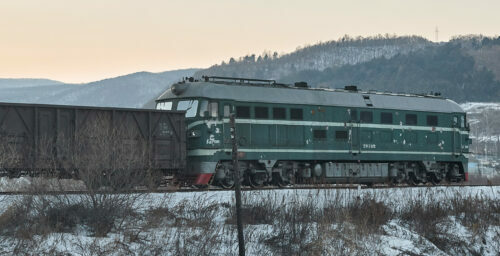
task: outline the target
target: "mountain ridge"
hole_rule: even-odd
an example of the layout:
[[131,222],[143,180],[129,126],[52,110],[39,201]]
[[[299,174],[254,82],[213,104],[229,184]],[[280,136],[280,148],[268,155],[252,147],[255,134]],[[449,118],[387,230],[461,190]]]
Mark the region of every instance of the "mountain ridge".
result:
[[42,78],[0,78],[0,89],[13,88],[27,87],[36,86],[52,85],[59,84],[63,84],[63,82],[55,80]]
[[199,69],[180,69],[155,73],[143,71],[87,83],[81,84],[62,84],[0,89],[0,101],[9,102],[50,104],[73,105],[116,107],[124,107],[141,108],[150,100],[165,90],[173,83],[187,76],[191,76]]

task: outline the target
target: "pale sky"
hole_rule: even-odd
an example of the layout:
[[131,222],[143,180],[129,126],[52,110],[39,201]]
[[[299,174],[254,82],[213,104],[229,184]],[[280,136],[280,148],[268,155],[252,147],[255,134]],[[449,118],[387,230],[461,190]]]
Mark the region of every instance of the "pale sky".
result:
[[0,0],[0,78],[47,78],[70,82],[87,82],[139,71],[157,72],[176,69],[195,67],[204,68],[230,58],[254,53],[259,54],[266,50],[288,53],[300,46],[339,38],[346,34],[353,36],[369,36],[378,34],[419,35],[434,41],[436,25],[439,30],[439,41],[448,41],[453,35],[476,34],[495,36],[500,34],[500,0],[372,0],[368,1],[352,0],[337,1],[329,0],[292,1],[248,0],[93,0]]

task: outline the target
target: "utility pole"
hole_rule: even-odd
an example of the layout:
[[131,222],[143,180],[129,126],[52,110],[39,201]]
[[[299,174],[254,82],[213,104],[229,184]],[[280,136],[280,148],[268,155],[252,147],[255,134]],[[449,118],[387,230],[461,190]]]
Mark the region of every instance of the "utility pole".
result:
[[230,127],[232,147],[232,156],[235,185],[236,210],[237,224],[238,237],[239,251],[239,256],[245,256],[245,246],[244,239],[243,226],[241,214],[241,194],[240,173],[238,163],[238,151],[236,138],[235,119],[235,115],[233,112],[230,116]]
[[435,32],[435,41],[438,42],[439,36],[438,38],[439,32],[438,28],[436,25]]

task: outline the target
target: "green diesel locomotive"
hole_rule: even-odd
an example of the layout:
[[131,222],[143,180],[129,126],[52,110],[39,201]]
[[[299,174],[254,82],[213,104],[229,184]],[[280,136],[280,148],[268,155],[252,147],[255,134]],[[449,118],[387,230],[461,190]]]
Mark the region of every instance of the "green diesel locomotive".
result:
[[157,99],[157,109],[186,111],[187,143],[188,157],[186,174],[194,178],[194,184],[212,184],[228,188],[234,185],[232,162],[229,117],[233,112],[236,116],[236,127],[240,161],[239,168],[247,184],[257,188],[266,184],[287,185],[297,183],[357,183],[368,184],[389,182],[414,184],[430,182],[435,184],[445,180],[452,182],[466,181],[468,177],[467,166],[470,140],[466,114],[457,103],[436,95],[413,95],[359,90],[354,86],[347,86],[343,89],[326,89],[310,88],[303,82],[287,85],[268,80],[218,77],[204,77],[199,81],[191,78],[175,84]]

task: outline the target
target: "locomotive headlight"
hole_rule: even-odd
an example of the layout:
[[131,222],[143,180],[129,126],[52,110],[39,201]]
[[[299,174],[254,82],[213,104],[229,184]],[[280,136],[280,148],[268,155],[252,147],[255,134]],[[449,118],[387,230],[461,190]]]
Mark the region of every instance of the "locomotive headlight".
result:
[[191,130],[190,132],[189,130],[188,137],[192,138],[199,137],[200,137],[201,134],[199,130]]

